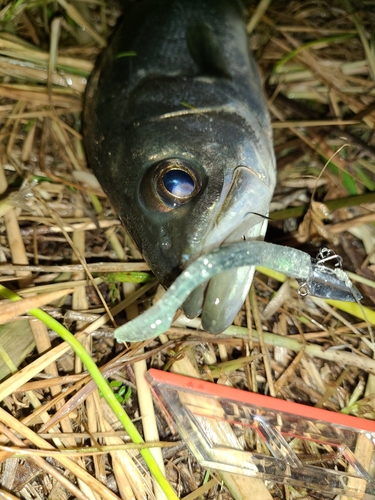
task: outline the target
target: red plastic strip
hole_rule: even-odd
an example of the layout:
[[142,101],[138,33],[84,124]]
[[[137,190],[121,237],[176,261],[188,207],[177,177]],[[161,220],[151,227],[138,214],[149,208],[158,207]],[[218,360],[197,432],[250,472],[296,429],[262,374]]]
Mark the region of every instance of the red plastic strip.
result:
[[148,380],[152,379],[152,384],[161,383],[169,385],[177,390],[181,389],[199,393],[217,398],[225,398],[241,404],[249,404],[269,409],[275,411],[283,412],[309,419],[314,419],[359,430],[375,433],[375,421],[368,420],[358,417],[342,414],[319,408],[312,407],[250,392],[233,388],[180,375],[154,369],[150,369],[147,374]]

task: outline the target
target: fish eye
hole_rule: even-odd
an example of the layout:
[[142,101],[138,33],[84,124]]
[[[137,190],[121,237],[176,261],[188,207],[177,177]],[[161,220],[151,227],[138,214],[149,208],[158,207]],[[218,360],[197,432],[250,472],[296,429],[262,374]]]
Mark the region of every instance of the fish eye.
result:
[[187,171],[176,169],[166,171],[162,178],[163,184],[166,189],[170,194],[179,198],[189,198],[194,190],[195,186],[194,180]]
[[154,177],[154,188],[159,197],[166,203],[174,207],[183,204],[190,200],[199,193],[201,186],[200,179],[195,169],[188,162],[178,159],[168,159],[161,162],[156,166]]

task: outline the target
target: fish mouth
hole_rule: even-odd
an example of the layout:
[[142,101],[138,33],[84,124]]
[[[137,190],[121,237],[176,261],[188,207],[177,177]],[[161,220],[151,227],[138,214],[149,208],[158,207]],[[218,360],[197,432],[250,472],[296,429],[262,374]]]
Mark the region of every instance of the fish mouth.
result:
[[[213,226],[204,239],[203,247],[198,255],[188,261],[184,266],[185,267],[198,257],[210,252],[224,244],[253,239],[263,239],[267,228],[269,206],[272,195],[272,191],[268,188],[259,175],[248,167],[239,166],[235,169],[232,181],[227,195]],[[255,270],[253,267],[243,267],[221,273],[195,289],[184,303],[182,308],[187,318],[193,318],[201,314],[202,325],[205,330],[214,334],[220,333],[230,326],[245,300],[252,282]]]

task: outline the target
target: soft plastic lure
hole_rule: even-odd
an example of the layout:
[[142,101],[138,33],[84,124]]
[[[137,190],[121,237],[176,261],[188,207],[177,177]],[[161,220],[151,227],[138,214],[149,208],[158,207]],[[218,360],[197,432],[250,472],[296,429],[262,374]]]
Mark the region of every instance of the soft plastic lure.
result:
[[127,342],[140,341],[152,338],[165,332],[171,325],[175,313],[194,290],[200,285],[218,274],[231,269],[235,269],[246,266],[262,266],[282,273],[299,281],[302,295],[311,295],[338,300],[351,301],[358,301],[361,297],[357,290],[353,287],[347,275],[341,269],[332,269],[324,265],[326,259],[312,260],[308,254],[297,249],[277,245],[261,241],[244,241],[223,246],[209,254],[200,257],[190,265],[186,269],[175,281],[166,292],[161,300],[140,316],[115,330],[114,334],[117,342]]

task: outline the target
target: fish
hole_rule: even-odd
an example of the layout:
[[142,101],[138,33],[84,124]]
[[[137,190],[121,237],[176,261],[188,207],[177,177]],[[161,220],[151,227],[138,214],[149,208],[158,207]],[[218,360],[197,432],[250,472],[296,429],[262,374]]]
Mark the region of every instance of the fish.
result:
[[[124,15],[100,58],[87,86],[83,115],[85,147],[89,164],[122,222],[159,282],[167,289],[188,266],[200,257],[224,245],[245,240],[263,240],[266,232],[270,203],[276,183],[276,171],[270,120],[257,64],[250,51],[242,5],[235,0],[144,0],[140,2],[126,4]],[[223,272],[197,287],[183,303],[182,310],[189,319],[200,315],[203,328],[213,334],[220,333],[231,324],[243,304],[252,282],[255,268],[248,266]]]

